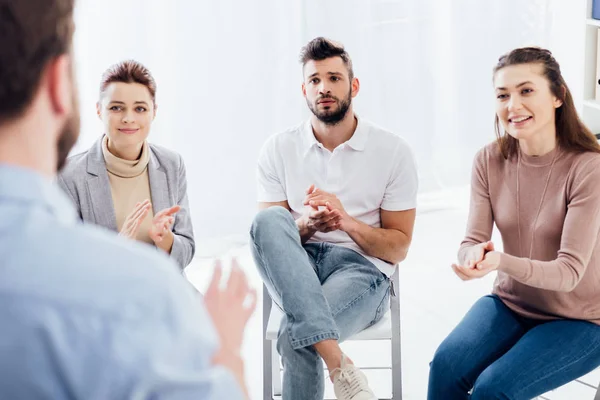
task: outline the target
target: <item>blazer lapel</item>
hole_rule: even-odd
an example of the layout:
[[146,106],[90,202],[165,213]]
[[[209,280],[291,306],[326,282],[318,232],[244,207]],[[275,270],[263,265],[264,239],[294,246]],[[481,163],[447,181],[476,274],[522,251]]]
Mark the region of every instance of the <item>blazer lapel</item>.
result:
[[150,188],[154,214],[172,206],[169,196],[170,191],[166,174],[163,170],[159,161],[152,150],[150,150],[150,158],[148,168]]
[[93,145],[88,154],[87,173],[88,171],[87,183],[87,187],[95,221],[96,224],[117,232],[116,218],[109,179],[103,154],[102,153],[102,137]]

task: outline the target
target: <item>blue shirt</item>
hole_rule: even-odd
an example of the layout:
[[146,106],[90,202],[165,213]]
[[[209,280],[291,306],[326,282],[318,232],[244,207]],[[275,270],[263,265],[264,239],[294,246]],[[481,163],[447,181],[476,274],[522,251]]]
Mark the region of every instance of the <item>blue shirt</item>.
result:
[[121,238],[98,227],[78,223],[72,206],[64,194],[47,179],[33,171],[0,164],[0,399],[187,399],[234,400],[243,398],[241,390],[233,375],[224,367],[211,365],[211,359],[218,346],[218,337],[200,298],[169,258],[143,244]]

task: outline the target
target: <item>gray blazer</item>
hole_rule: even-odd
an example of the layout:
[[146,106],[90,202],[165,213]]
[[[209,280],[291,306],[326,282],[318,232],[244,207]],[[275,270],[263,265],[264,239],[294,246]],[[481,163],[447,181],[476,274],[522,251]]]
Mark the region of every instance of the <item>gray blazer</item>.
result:
[[[195,245],[187,195],[187,185],[185,168],[182,157],[177,153],[156,145],[149,144],[150,156],[148,168],[151,198],[154,213],[175,205],[181,206],[181,210],[176,214],[173,226],[174,240],[171,252],[171,256],[183,270],[192,260],[195,250]],[[82,220],[86,223],[93,223],[117,232],[116,219],[108,174],[102,150],[102,136],[88,151],[69,157],[66,165],[58,176],[58,184],[71,198]]]

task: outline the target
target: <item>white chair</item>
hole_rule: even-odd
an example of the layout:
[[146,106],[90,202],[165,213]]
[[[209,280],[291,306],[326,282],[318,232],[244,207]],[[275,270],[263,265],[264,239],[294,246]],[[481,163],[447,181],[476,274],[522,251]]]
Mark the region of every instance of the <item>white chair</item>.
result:
[[[390,300],[390,309],[378,323],[350,337],[347,341],[366,340],[390,340],[392,355],[391,359],[392,389],[392,396],[383,400],[402,400],[401,349],[401,335],[398,267],[391,279],[392,286]],[[265,333],[263,344],[263,400],[281,400],[281,369],[280,358],[276,348],[276,343],[279,327],[283,314],[278,306],[274,306],[266,288],[263,284],[263,326]],[[361,367],[362,370],[375,369],[390,369],[390,367]]]
[[595,400],[600,400],[600,383],[598,386],[594,387],[594,386],[579,379],[576,379],[575,382],[577,382],[583,385],[596,389],[596,393],[594,399]]
[[[600,400],[600,384],[597,386],[591,383],[590,382],[600,369],[593,372],[593,376],[588,376],[577,379],[568,384],[569,391],[573,391],[573,382],[589,388],[595,390],[595,395],[593,400]],[[555,398],[552,393],[554,392],[552,391],[534,398],[537,400],[549,400]],[[583,396],[587,397],[591,391],[585,389],[585,395],[582,393],[577,393],[578,399],[585,400]],[[551,396],[549,398],[545,396]],[[563,396],[559,398],[564,398]]]

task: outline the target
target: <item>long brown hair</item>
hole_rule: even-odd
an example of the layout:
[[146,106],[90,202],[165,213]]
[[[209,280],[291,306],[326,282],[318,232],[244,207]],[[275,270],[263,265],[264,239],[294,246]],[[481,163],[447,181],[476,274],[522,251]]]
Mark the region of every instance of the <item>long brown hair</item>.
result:
[[[596,138],[580,119],[575,108],[571,93],[561,73],[559,65],[549,50],[536,47],[525,47],[516,49],[500,57],[493,71],[494,75],[501,69],[508,66],[533,63],[542,65],[544,70],[544,76],[548,80],[551,92],[554,96],[562,101],[562,105],[555,110],[555,121],[557,140],[558,145],[564,150],[576,152],[595,152],[600,153],[600,146]],[[518,140],[506,133],[502,132],[499,119],[496,114],[495,119],[495,128],[498,145],[505,159],[516,155],[518,151]]]

